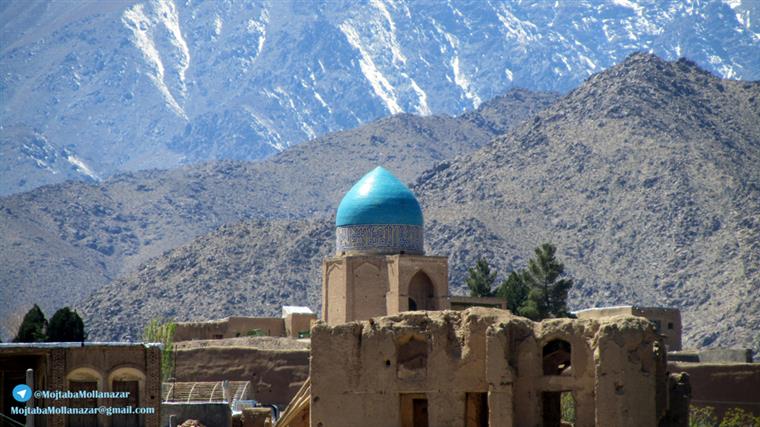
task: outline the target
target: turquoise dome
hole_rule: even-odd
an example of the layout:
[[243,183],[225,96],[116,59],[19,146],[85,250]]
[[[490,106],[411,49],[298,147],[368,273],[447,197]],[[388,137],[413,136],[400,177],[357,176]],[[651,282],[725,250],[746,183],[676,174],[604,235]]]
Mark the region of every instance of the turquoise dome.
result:
[[340,227],[356,225],[385,224],[412,225],[423,226],[423,216],[419,203],[411,190],[392,174],[382,167],[377,167],[360,179],[344,196],[338,208],[335,226]]

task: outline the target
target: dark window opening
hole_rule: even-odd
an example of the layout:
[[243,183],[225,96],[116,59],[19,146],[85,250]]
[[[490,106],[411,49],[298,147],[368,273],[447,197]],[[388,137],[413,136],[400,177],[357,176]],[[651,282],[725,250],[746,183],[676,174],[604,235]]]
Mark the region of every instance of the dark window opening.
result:
[[570,373],[569,369],[571,366],[571,345],[566,341],[558,339],[556,340],[552,340],[543,347],[543,371],[544,375],[557,375],[568,374]]
[[651,322],[653,325],[656,333],[660,333],[661,329],[661,322],[658,320],[652,320]]
[[403,379],[409,379],[426,376],[428,343],[424,340],[416,337],[411,337],[408,341],[400,345],[397,352],[397,377]]
[[670,330],[674,329],[674,324],[672,322],[668,322],[668,329]]
[[561,392],[542,392],[542,415],[544,427],[567,427],[574,426],[576,418],[575,414],[576,408],[575,400],[571,391],[565,391]]
[[467,393],[466,396],[465,419],[465,427],[488,427],[488,416],[489,412],[488,405],[488,393]]
[[417,309],[417,305],[414,299],[410,298],[408,298],[409,311],[416,311]]

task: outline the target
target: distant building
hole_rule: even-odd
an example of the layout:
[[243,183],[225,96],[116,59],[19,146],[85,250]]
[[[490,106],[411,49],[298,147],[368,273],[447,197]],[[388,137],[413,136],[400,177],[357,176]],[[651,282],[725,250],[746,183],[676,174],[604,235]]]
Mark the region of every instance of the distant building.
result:
[[475,307],[497,308],[507,310],[507,302],[505,298],[497,297],[482,297],[460,296],[450,296],[449,299],[450,308],[453,310],[464,310],[468,308]]
[[218,320],[202,321],[177,322],[174,340],[178,342],[184,341],[235,338],[249,336],[259,336],[303,338],[308,336],[311,324],[318,317],[308,307],[284,306],[282,310],[282,318],[233,316]]
[[585,309],[573,312],[580,319],[600,319],[600,318],[620,315],[637,316],[646,318],[651,321],[654,326],[656,332],[664,337],[664,341],[668,351],[677,351],[682,349],[682,327],[680,311],[676,308],[656,307],[644,307],[633,305],[625,305],[621,306],[617,306]]

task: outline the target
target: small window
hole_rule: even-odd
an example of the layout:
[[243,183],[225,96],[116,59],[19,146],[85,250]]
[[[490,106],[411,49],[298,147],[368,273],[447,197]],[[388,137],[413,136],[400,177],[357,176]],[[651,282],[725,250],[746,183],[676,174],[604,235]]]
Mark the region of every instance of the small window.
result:
[[668,326],[667,326],[669,330],[671,330],[675,327],[674,326],[673,322],[668,322]]
[[657,320],[653,320],[651,321],[654,327],[656,333],[660,333],[661,331],[661,321]]
[[221,334],[214,334],[213,337],[213,339],[222,339],[223,337],[223,335]]

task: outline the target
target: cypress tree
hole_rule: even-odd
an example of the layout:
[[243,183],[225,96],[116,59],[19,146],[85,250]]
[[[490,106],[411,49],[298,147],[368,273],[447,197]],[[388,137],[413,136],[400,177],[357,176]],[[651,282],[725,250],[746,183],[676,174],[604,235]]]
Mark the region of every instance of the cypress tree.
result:
[[47,321],[41,309],[35,304],[25,315],[16,336],[13,340],[13,342],[25,343],[36,342],[44,342],[46,339],[45,331],[47,326]]
[[58,310],[51,318],[48,324],[47,333],[49,342],[77,342],[84,341],[86,338],[83,321],[76,311],[72,311],[69,307],[65,307]]

